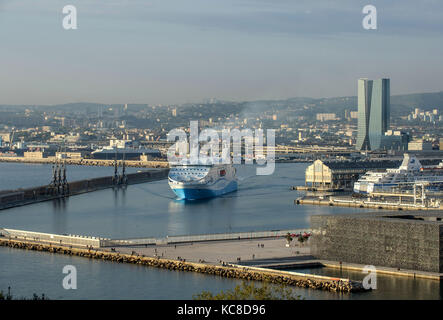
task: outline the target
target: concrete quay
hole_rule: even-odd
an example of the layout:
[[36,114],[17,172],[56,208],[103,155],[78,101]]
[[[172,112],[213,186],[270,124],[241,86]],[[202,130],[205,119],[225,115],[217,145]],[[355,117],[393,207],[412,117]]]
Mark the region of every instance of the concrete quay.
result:
[[306,196],[294,200],[294,204],[301,205],[313,205],[334,206],[345,207],[366,208],[373,209],[396,210],[443,210],[442,206],[436,207],[424,206],[420,204],[406,203],[402,203],[374,201],[369,201],[361,199],[353,199],[347,196],[342,196],[326,197],[322,198],[320,197]]

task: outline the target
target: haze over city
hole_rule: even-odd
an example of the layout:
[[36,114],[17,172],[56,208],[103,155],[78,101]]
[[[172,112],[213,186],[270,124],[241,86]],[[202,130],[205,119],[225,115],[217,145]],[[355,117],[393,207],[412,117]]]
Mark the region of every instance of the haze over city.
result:
[[442,89],[443,20],[441,16],[442,3],[438,1],[371,1],[378,9],[378,30],[366,30],[362,28],[363,8],[368,1],[263,1],[259,0],[193,1],[192,5],[185,1],[91,1],[79,0],[74,2],[78,12],[78,30],[66,30],[62,28],[63,6],[71,3],[56,0],[33,1],[16,1],[2,0],[0,4],[0,29],[2,72],[0,78],[0,104],[54,104],[74,102],[131,103],[162,104],[196,102],[206,98],[233,100],[279,99],[299,96],[320,97],[353,96],[357,89],[356,79],[361,77],[376,78],[388,77],[392,79],[391,94],[400,94],[438,91]]

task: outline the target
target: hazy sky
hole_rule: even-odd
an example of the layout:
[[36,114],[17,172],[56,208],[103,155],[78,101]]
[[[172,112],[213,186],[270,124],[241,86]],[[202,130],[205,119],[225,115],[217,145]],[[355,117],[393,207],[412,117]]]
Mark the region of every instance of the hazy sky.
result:
[[[229,100],[247,100],[285,98],[299,96],[322,97],[356,95],[358,77],[375,78],[390,77],[392,94],[443,90],[443,1],[439,0],[300,0],[30,0],[0,0],[0,104],[49,104],[84,101],[110,103],[146,103],[150,104],[196,102],[212,97]],[[365,30],[362,26],[362,8],[369,3],[375,5],[378,12],[378,30]],[[62,8],[69,4],[76,5],[78,12],[78,30],[64,30]]]

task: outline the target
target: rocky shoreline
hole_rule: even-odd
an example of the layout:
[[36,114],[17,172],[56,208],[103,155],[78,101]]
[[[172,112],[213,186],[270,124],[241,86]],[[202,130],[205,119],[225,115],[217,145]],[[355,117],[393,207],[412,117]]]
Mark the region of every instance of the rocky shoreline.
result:
[[73,248],[64,246],[60,246],[41,244],[33,242],[15,240],[4,238],[0,238],[0,246],[15,248],[76,256],[93,259],[98,259],[122,263],[130,263],[171,270],[190,272],[196,272],[205,274],[238,279],[260,281],[265,281],[276,284],[280,284],[328,291],[345,293],[366,291],[360,282],[353,281],[329,280],[324,280],[314,279],[287,274],[283,272],[273,271],[261,271],[251,270],[246,267],[222,266],[165,259],[134,255],[124,254],[102,250]]

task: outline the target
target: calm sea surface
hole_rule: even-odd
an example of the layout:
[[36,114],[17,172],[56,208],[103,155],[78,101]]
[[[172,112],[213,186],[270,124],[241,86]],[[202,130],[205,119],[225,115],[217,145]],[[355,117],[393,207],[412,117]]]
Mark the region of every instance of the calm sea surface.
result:
[[[89,235],[116,238],[123,238],[265,230],[295,228],[309,228],[309,219],[312,214],[360,213],[362,209],[333,207],[297,206],[293,201],[302,194],[290,190],[290,186],[304,183],[304,170],[308,164],[278,164],[273,176],[256,176],[254,166],[242,166],[237,170],[240,182],[238,191],[219,198],[194,202],[177,201],[165,180],[130,186],[125,189],[115,190],[109,189],[72,197],[63,201],[52,201],[0,211],[0,227],[14,228],[35,231]],[[52,299],[189,299],[194,294],[206,290],[217,292],[223,289],[233,288],[239,281],[189,273],[176,272],[51,254],[0,248],[0,290],[5,291],[9,285],[17,295],[30,295],[34,293],[44,293]],[[417,298],[417,288],[421,288],[422,297],[436,299],[441,297],[439,282],[423,280],[418,287],[417,281],[398,277],[398,281],[380,281],[379,289],[369,294],[343,295],[307,289],[297,289],[297,293],[308,299],[346,299]],[[47,184],[50,179],[52,166],[8,163],[0,163],[0,190]],[[113,174],[113,167],[89,167],[69,166],[67,174],[70,181]],[[64,290],[62,286],[62,267],[68,264],[76,265],[78,273],[78,290]],[[138,170],[131,168],[130,173]]]

